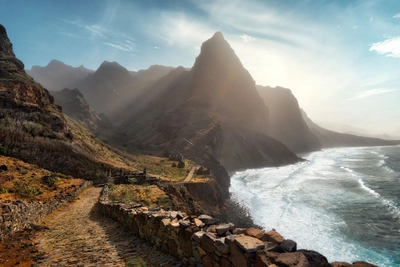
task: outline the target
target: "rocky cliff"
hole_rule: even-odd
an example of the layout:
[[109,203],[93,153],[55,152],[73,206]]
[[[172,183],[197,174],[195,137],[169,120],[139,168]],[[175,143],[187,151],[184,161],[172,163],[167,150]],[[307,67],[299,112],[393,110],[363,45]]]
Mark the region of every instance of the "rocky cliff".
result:
[[257,86],[258,90],[269,110],[270,114],[269,121],[268,134],[272,137],[287,145],[290,150],[297,153],[314,151],[322,149],[318,138],[309,128],[302,116],[302,113],[297,100],[290,89],[279,87]]
[[296,162],[298,158],[283,144],[267,135],[269,112],[262,99],[257,91],[253,80],[221,33],[217,32],[212,38],[203,43],[200,54],[196,59],[194,66],[190,71],[180,68],[176,69],[159,81],[158,85],[145,90],[143,97],[132,103],[132,107],[144,107],[138,110],[130,109],[132,115],[121,124],[119,142],[132,151],[140,150],[156,154],[163,154],[175,149],[187,157],[200,163],[213,171],[226,196],[228,195],[229,179],[226,169],[231,170],[254,167],[283,165]]
[[97,135],[103,133],[107,132],[112,133],[114,127],[108,118],[104,114],[100,115],[95,112],[88,104],[83,96],[78,89],[70,89],[66,88],[60,91],[50,91],[51,95],[53,95],[56,103],[62,107],[62,111],[67,115],[78,122],[85,127]]

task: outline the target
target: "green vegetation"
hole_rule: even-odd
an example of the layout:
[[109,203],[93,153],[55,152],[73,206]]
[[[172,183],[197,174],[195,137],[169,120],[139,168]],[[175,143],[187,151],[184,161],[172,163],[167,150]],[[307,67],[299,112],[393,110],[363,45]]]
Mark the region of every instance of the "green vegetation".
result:
[[142,204],[146,206],[158,206],[167,209],[174,207],[170,199],[166,193],[160,189],[155,185],[150,185],[146,184],[140,185],[134,185],[130,184],[126,185],[120,184],[122,185],[110,185],[109,190],[109,199],[112,201],[116,201],[126,203],[133,203]]
[[126,261],[126,266],[139,267],[148,267],[147,263],[145,261],[142,257],[138,256],[134,256],[130,258]]

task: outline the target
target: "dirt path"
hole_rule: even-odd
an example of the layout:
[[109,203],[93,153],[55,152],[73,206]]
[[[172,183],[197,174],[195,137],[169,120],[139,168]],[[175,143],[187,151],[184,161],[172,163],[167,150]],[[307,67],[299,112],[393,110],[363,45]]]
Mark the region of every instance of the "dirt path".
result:
[[125,232],[123,228],[116,222],[102,216],[97,212],[95,204],[101,191],[101,188],[89,188],[80,195],[80,198],[71,204],[53,213],[40,222],[40,225],[49,228],[38,236],[38,245],[39,255],[37,263],[32,266],[83,266],[87,267],[94,266],[164,266],[180,266],[173,262],[173,257],[156,251],[141,240]]
[[183,183],[187,183],[190,182],[193,176],[194,172],[196,168],[194,167],[192,167],[192,168],[188,175],[183,182]]

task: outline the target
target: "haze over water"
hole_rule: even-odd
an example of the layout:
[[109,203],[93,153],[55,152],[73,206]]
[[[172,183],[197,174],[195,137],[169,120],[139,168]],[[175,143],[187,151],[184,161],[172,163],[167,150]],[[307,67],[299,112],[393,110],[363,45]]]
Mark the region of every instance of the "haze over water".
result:
[[327,257],[329,262],[338,261],[353,262],[357,260],[367,261],[382,266],[400,266],[400,145],[390,147],[348,148],[329,149],[305,155],[301,155],[308,161],[299,164],[276,168],[251,169],[235,173],[232,177],[230,191],[233,197],[249,209],[255,223],[263,227],[267,230],[274,228],[286,238],[295,240],[300,248],[316,250]]

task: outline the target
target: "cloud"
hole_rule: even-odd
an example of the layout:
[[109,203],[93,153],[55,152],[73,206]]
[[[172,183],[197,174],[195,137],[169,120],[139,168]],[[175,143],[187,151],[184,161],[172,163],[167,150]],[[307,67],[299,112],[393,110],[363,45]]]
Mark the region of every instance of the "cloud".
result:
[[130,52],[137,51],[136,48],[135,44],[128,40],[127,39],[125,43],[118,43],[120,44],[105,42],[104,44],[108,46],[112,47],[125,52]]
[[255,40],[255,38],[246,34],[244,34],[240,35],[240,36],[244,42],[250,42]]
[[397,14],[393,16],[393,18],[398,19],[400,19],[400,13],[397,13]]
[[364,92],[359,92],[355,97],[347,99],[348,100],[352,100],[369,97],[375,95],[377,95],[392,92],[397,90],[395,89],[370,89],[372,90],[362,91]]
[[369,51],[374,51],[377,53],[381,55],[386,55],[386,57],[393,57],[400,58],[400,36],[395,36],[397,37],[390,38],[386,40],[381,42],[373,43],[370,48]]

